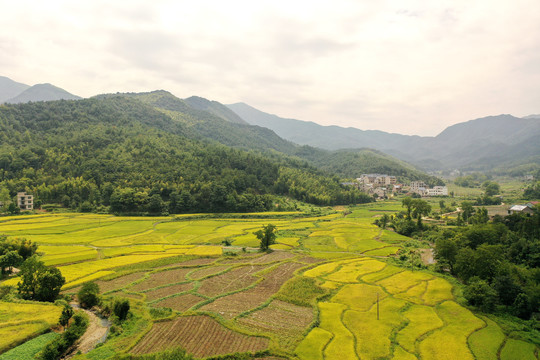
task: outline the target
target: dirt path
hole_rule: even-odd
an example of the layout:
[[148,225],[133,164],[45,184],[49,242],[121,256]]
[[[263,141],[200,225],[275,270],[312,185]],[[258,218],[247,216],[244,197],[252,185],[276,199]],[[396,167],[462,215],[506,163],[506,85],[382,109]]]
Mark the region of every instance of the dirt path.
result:
[[88,310],[82,309],[75,303],[69,304],[76,309],[79,309],[83,311],[88,315],[89,319],[89,325],[86,331],[77,342],[75,348],[63,359],[70,359],[74,356],[80,351],[82,353],[86,353],[93,349],[100,343],[104,342],[108,333],[110,325],[109,321],[105,319],[100,318],[94,313]]
[[427,265],[433,264],[436,262],[434,258],[434,253],[433,249],[422,249],[421,252],[421,257],[424,264]]

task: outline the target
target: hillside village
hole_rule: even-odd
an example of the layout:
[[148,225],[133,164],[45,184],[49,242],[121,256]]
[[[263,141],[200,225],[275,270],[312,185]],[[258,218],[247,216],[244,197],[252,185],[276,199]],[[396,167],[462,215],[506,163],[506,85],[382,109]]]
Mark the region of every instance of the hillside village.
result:
[[362,174],[355,182],[350,184],[358,187],[358,189],[378,198],[385,198],[392,197],[398,193],[405,193],[416,194],[422,197],[443,196],[449,196],[448,189],[446,186],[435,186],[431,188],[422,181],[412,181],[408,186],[403,184],[397,183],[397,177],[385,174]]

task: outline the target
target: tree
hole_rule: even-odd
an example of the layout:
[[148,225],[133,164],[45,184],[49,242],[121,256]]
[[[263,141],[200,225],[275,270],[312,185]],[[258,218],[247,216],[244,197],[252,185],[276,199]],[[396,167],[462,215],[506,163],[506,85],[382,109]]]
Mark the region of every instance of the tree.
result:
[[489,312],[493,310],[495,306],[497,298],[497,294],[495,290],[491,288],[487,282],[483,280],[479,279],[475,279],[465,288],[464,292],[464,296],[470,304],[477,307],[481,310],[485,312]]
[[426,216],[431,212],[431,207],[428,202],[425,201],[420,199],[415,199],[413,200],[412,201],[412,206],[413,210],[412,213],[413,217],[417,219],[417,226],[421,231],[422,229],[422,224],[421,219],[423,215]]
[[472,203],[465,201],[461,203],[461,209],[463,213],[463,220],[467,222],[469,218],[474,212],[475,211],[473,206]]
[[276,236],[275,232],[276,228],[276,226],[272,224],[269,224],[265,226],[264,225],[262,230],[259,230],[253,233],[259,239],[260,243],[260,247],[261,251],[267,251],[271,245],[275,243]]
[[22,280],[18,284],[18,291],[22,298],[28,300],[47,301],[51,302],[55,300],[60,292],[61,288],[65,284],[65,279],[57,268],[45,266],[43,262],[38,259],[36,255],[29,258],[22,264],[20,274]]
[[407,197],[403,199],[402,200],[402,207],[406,207],[407,209],[407,219],[410,220],[411,220],[411,213],[413,206],[413,200],[411,197]]
[[69,321],[72,317],[74,313],[74,312],[73,308],[69,305],[65,305],[62,311],[61,315],[59,319],[59,324],[63,326],[64,329],[64,331],[69,323]]
[[98,305],[100,301],[99,294],[99,285],[94,282],[88,282],[83,285],[81,289],[77,295],[81,307],[89,309],[96,305]]
[[119,300],[115,301],[113,308],[114,315],[117,316],[120,321],[124,321],[126,319],[130,309],[130,305],[129,300],[125,299],[121,299],[123,300]]
[[9,273],[11,273],[13,268],[19,266],[23,261],[23,257],[19,255],[18,251],[13,250],[8,252],[4,255],[0,256],[0,266],[2,274]]
[[489,181],[485,181],[482,185],[483,188],[486,196],[491,196],[496,195],[500,193],[500,188],[499,184],[496,183],[488,180]]
[[456,260],[456,256],[458,252],[458,247],[455,241],[451,239],[440,238],[436,240],[435,247],[435,256],[438,261],[444,260],[448,265],[451,272],[453,272],[453,268]]

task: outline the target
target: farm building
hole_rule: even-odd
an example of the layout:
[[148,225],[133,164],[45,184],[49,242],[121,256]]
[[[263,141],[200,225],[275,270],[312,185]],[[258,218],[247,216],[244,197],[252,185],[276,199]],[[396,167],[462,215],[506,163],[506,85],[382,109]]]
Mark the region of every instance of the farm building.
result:
[[520,213],[531,214],[533,213],[533,209],[530,207],[526,205],[514,205],[508,210],[508,214]]

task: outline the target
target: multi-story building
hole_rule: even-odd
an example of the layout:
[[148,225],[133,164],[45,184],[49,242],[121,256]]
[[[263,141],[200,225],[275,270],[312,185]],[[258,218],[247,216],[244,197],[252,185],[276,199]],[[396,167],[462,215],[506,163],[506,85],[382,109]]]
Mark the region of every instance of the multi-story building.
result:
[[376,186],[383,186],[392,185],[396,184],[397,180],[395,176],[391,176],[384,174],[362,174],[360,178],[357,178],[357,181],[361,184],[372,184]]
[[18,207],[22,210],[33,210],[33,195],[29,195],[24,192],[20,192],[18,193],[17,194],[17,203]]
[[436,186],[432,188],[427,188],[425,191],[425,195],[428,196],[448,196],[448,188],[445,186]]

